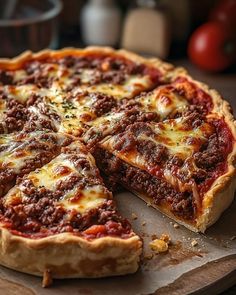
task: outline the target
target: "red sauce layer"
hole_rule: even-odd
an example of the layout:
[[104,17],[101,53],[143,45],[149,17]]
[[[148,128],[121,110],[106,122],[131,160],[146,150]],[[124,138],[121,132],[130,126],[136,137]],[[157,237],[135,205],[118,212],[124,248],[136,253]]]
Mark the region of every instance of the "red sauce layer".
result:
[[183,77],[178,77],[173,83],[174,86],[180,94],[181,95],[185,96],[189,101],[190,99],[191,104],[196,105],[203,106],[209,113],[213,108],[213,104],[211,96],[194,83],[189,81],[187,78]]
[[208,173],[209,177],[202,183],[198,185],[199,191],[201,196],[203,196],[210,188],[216,179],[227,172],[228,168],[228,164],[227,161],[228,155],[232,152],[233,148],[233,145],[235,140],[231,132],[231,131],[223,119],[219,119],[221,120],[213,120],[211,123],[215,126],[219,144],[219,153],[220,153],[222,157],[222,161],[216,164],[215,168],[212,170],[209,169]]

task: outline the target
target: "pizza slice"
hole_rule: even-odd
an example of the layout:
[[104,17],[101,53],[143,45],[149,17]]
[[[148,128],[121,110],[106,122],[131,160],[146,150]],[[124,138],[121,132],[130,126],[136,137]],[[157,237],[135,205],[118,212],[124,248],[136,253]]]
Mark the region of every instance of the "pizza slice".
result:
[[141,93],[141,94],[131,99],[129,98],[124,98],[117,102],[117,107],[115,107],[108,113],[88,122],[89,128],[83,133],[82,137],[87,146],[93,149],[98,142],[107,136],[116,134],[123,131],[131,124],[135,122],[154,122],[162,121],[169,118],[176,118],[181,116],[185,113],[200,112],[205,115],[210,111],[210,107],[212,103],[211,97],[203,87],[200,88],[199,85],[183,76],[176,78],[173,75],[173,82],[163,85],[158,86],[154,90]]
[[96,92],[92,93],[89,93],[85,91],[76,93],[72,95],[71,93],[65,94],[58,91],[54,91],[53,88],[45,94],[35,96],[35,99],[27,101],[28,109],[27,107],[29,121],[25,124],[24,130],[40,130],[45,129],[52,130],[56,132],[62,132],[73,135],[77,137],[81,136],[88,128],[89,123],[102,115],[109,112],[112,108],[116,106],[116,100],[111,96]]
[[187,110],[201,109],[201,112],[205,115],[213,111],[213,105],[217,106],[217,101],[221,100],[220,96],[214,91],[209,89],[207,86],[202,83],[195,81],[190,77],[182,70],[176,70],[176,72],[172,73],[172,77],[169,83],[156,87],[153,91],[144,92],[137,96],[132,100],[123,99],[121,102],[124,106],[126,108],[135,103],[139,105],[139,109],[145,112],[157,112],[158,120],[161,121],[165,120],[165,119],[177,116],[181,116],[181,113]]
[[148,60],[136,55],[123,50],[115,51],[110,48],[89,47],[85,50],[70,48],[58,51],[43,51],[34,55],[30,52],[26,52],[15,61],[17,62],[12,61],[10,65],[8,60],[1,62],[0,85],[35,85],[40,88],[50,89],[53,83],[57,83],[59,89],[65,92],[75,90],[85,90],[89,92],[98,92],[113,96],[118,99],[125,97],[133,97],[143,91],[151,89],[160,84],[165,82],[165,73],[174,67],[157,59],[152,59]]
[[93,157],[79,141],[75,141],[68,146],[63,148],[61,154],[44,166],[23,177],[1,200],[0,208],[1,240],[0,263],[6,266],[24,272],[40,276],[50,273],[53,278],[98,277],[126,274],[137,270],[142,246],[141,240],[132,230],[127,220],[122,218],[117,211],[111,193],[106,189],[100,176]]
[[149,62],[141,57],[122,50],[118,51],[114,51],[109,48],[88,47],[85,53],[85,50],[65,49],[59,53],[51,53],[51,60],[49,57],[48,61],[53,62],[60,65],[60,69],[64,74],[63,79],[59,79],[60,86],[65,92],[72,91],[85,90],[89,92],[99,92],[104,94],[111,95],[118,100],[127,97],[131,98],[143,91],[151,89],[165,81],[165,73],[173,67],[168,64],[160,62],[158,59],[153,59]]
[[44,165],[59,154],[62,147],[72,143],[72,138],[68,135],[57,133],[47,132],[39,132],[26,133],[22,131],[22,132],[15,134],[14,133],[8,134],[0,135],[0,197],[2,196],[15,184],[17,177],[21,177],[33,170]]
[[[235,142],[233,135],[234,130],[232,124],[215,114],[211,114],[208,119],[196,110],[185,112],[182,117],[167,120],[157,123],[136,123],[130,126],[122,133],[107,137],[98,144],[94,154],[99,168],[112,178],[132,191],[159,210],[194,231],[203,231],[214,222],[233,199],[235,182],[230,176],[234,173],[233,162],[233,149]],[[222,196],[227,193],[227,199]]]
[[129,106],[127,107],[120,106],[116,108],[112,109],[112,111],[106,114],[99,117],[92,121],[87,123],[89,128],[83,133],[82,138],[88,148],[92,151],[95,147],[98,142],[104,138],[109,135],[118,133],[124,131],[131,123],[137,122],[156,121],[158,118],[156,112],[146,112],[140,109],[139,104],[135,103],[137,102],[131,103],[129,100]]

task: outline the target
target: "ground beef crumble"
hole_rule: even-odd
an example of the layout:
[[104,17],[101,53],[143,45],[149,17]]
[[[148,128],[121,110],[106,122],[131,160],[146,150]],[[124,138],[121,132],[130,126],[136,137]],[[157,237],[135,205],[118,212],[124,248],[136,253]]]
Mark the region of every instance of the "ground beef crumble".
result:
[[[130,225],[127,220],[122,218],[117,212],[113,200],[108,200],[98,207],[81,214],[74,210],[65,210],[65,208],[56,204],[62,197],[65,190],[69,190],[71,188],[68,184],[66,188],[64,183],[62,188],[59,183],[58,189],[54,192],[42,187],[36,188],[29,179],[27,179],[22,181],[21,186],[26,196],[21,200],[14,200],[15,203],[5,207],[1,199],[0,202],[0,211],[5,221],[9,222],[12,230],[18,231],[18,234],[23,234],[27,236],[41,237],[53,234],[65,232],[71,232],[82,235],[84,231],[94,225],[104,225],[107,231],[85,234],[86,238],[94,238],[109,235],[128,237],[131,230]],[[74,179],[70,182],[77,186],[81,179]],[[81,183],[81,188],[87,184]]]

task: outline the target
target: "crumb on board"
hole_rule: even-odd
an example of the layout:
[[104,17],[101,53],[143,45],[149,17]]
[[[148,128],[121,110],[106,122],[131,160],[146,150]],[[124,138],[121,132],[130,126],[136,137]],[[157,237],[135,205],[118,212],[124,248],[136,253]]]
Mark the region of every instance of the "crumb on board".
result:
[[151,206],[151,203],[149,202],[148,201],[146,205],[149,207]]
[[150,254],[146,254],[144,257],[144,259],[149,260],[151,260],[153,258],[153,254],[151,252]]
[[191,243],[191,246],[194,247],[198,245],[198,244],[197,240],[193,239]]
[[48,287],[52,285],[53,281],[51,273],[52,272],[48,269],[46,269],[43,274],[42,287],[44,288]]
[[142,226],[145,226],[146,225],[146,221],[143,221],[142,224]]
[[151,250],[158,254],[159,253],[166,252],[168,249],[168,244],[164,241],[160,239],[156,239],[154,240],[149,243],[149,248],[150,246]]
[[139,217],[134,213],[132,213],[131,215],[133,220],[135,220]]
[[179,225],[176,223],[174,223],[173,227],[177,229],[178,227],[179,229]]
[[171,240],[170,236],[167,234],[163,234],[160,236],[160,240],[162,240],[166,242],[168,244],[170,244]]

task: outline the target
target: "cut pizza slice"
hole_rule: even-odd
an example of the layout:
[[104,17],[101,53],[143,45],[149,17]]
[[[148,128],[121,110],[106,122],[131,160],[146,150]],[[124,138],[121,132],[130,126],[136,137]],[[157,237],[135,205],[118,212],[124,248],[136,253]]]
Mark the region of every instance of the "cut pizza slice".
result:
[[93,157],[80,142],[76,141],[63,148],[61,154],[44,166],[30,173],[26,176],[1,199],[0,211],[1,228],[1,243],[0,260],[1,264],[20,271],[41,276],[49,271],[54,278],[82,277],[99,277],[124,274],[133,272],[137,270],[142,246],[141,240],[132,230],[127,220],[122,218],[118,213],[110,192],[106,189],[100,176]]
[[149,122],[153,121],[158,122],[170,118],[175,118],[196,112],[206,114],[210,111],[209,107],[211,104],[209,94],[191,81],[183,77],[180,79],[174,79],[174,82],[169,84],[159,86],[152,91],[144,92],[132,99],[128,98],[124,98],[117,102],[117,107],[114,107],[111,112],[105,114],[87,123],[89,127],[82,136],[83,140],[89,148],[94,148],[97,142],[98,142],[108,135],[113,135],[123,131],[131,124],[135,122]]
[[160,84],[165,83],[165,74],[173,67],[166,63],[162,63],[157,59],[150,60],[150,62],[134,54],[128,53],[122,50],[116,52],[108,48],[103,48],[102,52],[100,47],[89,47],[86,51],[71,49],[66,49],[60,52],[60,54],[55,53],[51,53],[51,60],[49,57],[48,62],[52,62],[60,65],[58,73],[63,73],[63,76],[58,79],[61,88],[66,92],[70,91],[75,92],[79,91],[98,92],[108,95],[111,95],[119,100],[125,97],[131,98],[143,91],[149,90]]
[[[217,98],[213,97],[219,97],[213,90],[209,90],[208,87],[199,82],[195,81],[181,71],[181,76],[177,70],[177,74],[173,74],[171,83],[170,83],[156,87],[154,90],[148,92],[144,92],[137,96],[132,100],[125,99],[121,100],[121,105],[126,108],[135,103],[138,104],[139,109],[145,112],[157,112],[158,120],[160,121],[182,115],[182,113],[188,110],[194,111],[194,109],[199,109],[202,113],[206,115],[212,111],[214,104],[217,104]],[[211,95],[213,92],[215,95]]]
[[[96,148],[95,157],[99,168],[115,180],[137,194],[143,199],[172,218],[195,231],[203,231],[218,219],[223,210],[229,205],[233,198],[233,192],[235,184],[233,180],[229,181],[229,175],[233,174],[232,155],[232,150],[235,143],[230,128],[224,120],[216,115],[212,115],[207,119],[195,110],[194,112],[188,112],[183,116],[175,119],[171,119],[158,123],[137,123],[129,126],[125,132],[104,139]],[[228,198],[224,199],[221,191],[225,188],[227,182]]]
[[149,90],[160,84],[165,83],[166,77],[164,75],[174,67],[157,59],[147,60],[135,54],[123,50],[115,51],[110,48],[89,47],[85,50],[69,48],[59,51],[43,51],[34,55],[30,52],[26,52],[15,61],[13,60],[10,65],[8,60],[1,62],[0,85],[35,85],[40,88],[50,89],[56,81],[59,90],[66,92],[71,91],[85,90],[89,92],[99,92],[105,94],[114,96],[117,100],[127,97],[131,98],[143,91]]
[[71,93],[65,94],[59,91],[55,91],[53,86],[51,90],[36,96],[34,100],[32,99],[28,101],[28,121],[25,125],[24,130],[41,130],[45,129],[71,134],[77,137],[81,136],[88,128],[90,123],[98,117],[109,112],[112,108],[116,106],[116,100],[111,96],[96,92],[92,93],[89,93],[85,91],[76,93],[72,95]]
[[15,134],[14,133],[8,134],[0,135],[0,197],[2,196],[15,184],[17,177],[21,177],[33,170],[44,165],[59,154],[62,147],[72,143],[72,138],[68,135],[50,132],[39,132],[26,133],[22,131],[22,132]]

